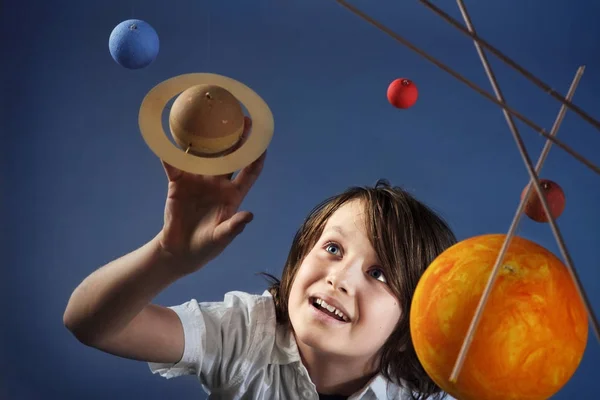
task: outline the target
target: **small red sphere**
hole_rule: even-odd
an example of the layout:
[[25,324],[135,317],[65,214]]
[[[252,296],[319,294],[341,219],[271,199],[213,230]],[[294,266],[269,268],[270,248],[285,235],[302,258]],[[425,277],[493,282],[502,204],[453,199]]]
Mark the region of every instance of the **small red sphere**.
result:
[[[551,214],[555,220],[563,213],[566,203],[565,195],[561,187],[556,183],[550,180],[544,179],[540,179],[540,185],[546,199]],[[533,187],[525,207],[524,212],[528,217],[537,222],[544,223],[548,222],[547,214],[545,212],[538,194],[534,187]],[[526,186],[521,193],[521,200],[523,199],[525,192]]]
[[387,99],[395,108],[406,109],[412,107],[416,103],[418,96],[418,90],[415,84],[411,80],[403,78],[398,78],[389,85],[387,92]]

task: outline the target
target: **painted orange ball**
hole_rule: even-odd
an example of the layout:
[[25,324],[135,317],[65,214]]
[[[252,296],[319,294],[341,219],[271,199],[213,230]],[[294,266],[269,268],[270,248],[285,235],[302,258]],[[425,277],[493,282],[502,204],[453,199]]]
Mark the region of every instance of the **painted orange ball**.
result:
[[460,373],[455,383],[448,380],[482,294],[506,236],[502,234],[488,234],[467,239],[452,246],[435,259],[420,279],[412,303],[410,315],[411,335],[418,358],[428,374],[443,390],[459,400],[536,400],[547,399],[559,391],[570,379],[578,367],[587,344],[588,324],[586,310],[566,267],[556,256],[538,244],[520,237],[513,237]]

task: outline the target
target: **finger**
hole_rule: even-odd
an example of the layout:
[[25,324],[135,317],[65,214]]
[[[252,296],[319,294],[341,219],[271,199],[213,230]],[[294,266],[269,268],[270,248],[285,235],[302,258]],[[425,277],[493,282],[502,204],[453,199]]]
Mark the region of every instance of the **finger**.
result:
[[227,220],[222,222],[215,228],[214,239],[217,243],[224,245],[228,244],[238,235],[242,232],[247,224],[253,220],[253,214],[247,211],[240,211]]
[[161,162],[165,171],[169,181],[174,181],[178,179],[183,175],[183,171],[180,170],[174,167],[162,160],[161,161]]
[[232,182],[237,186],[238,190],[242,193],[242,197],[246,195],[254,184],[260,175],[262,171],[266,157],[266,150],[259,158],[249,165],[240,171],[240,172]]
[[235,172],[232,172],[227,174],[221,175],[220,174],[219,178],[227,180],[231,180],[234,173]]

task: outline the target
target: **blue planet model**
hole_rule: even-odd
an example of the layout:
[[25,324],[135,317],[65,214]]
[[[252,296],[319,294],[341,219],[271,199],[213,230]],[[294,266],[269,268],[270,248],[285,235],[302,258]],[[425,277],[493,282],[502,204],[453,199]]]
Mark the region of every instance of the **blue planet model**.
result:
[[157,57],[159,50],[159,39],[158,35],[152,26],[144,21],[136,19],[130,19],[120,23],[112,30],[109,40],[109,50],[112,57],[119,65],[128,69],[141,69],[151,64]]

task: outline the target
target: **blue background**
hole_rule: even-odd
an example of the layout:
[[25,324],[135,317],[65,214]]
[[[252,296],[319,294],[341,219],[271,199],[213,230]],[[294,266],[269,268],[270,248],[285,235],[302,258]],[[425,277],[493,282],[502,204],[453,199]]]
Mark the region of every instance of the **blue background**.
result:
[[[351,185],[373,184],[381,176],[403,186],[445,216],[461,239],[480,234],[507,231],[528,178],[525,167],[499,108],[444,72],[331,1],[301,0],[53,1],[27,0],[6,2],[1,13],[2,67],[2,236],[2,320],[0,356],[0,399],[126,399],[203,398],[202,388],[192,376],[169,381],[151,374],[145,363],[120,359],[79,344],[63,326],[62,315],[72,290],[96,268],[142,245],[160,230],[167,183],[160,162],[143,141],[137,125],[138,106],[149,89],[169,77],[191,72],[215,72],[247,83],[269,103],[277,126],[263,174],[243,204],[256,218],[218,259],[195,275],[184,278],[159,295],[155,302],[169,306],[191,299],[218,300],[231,289],[261,292],[267,285],[255,272],[280,273],[294,233],[311,206]],[[600,4],[591,0],[507,1],[466,2],[478,33],[565,95],[579,65],[588,66],[573,101],[599,118],[600,88],[600,26],[597,22]],[[541,175],[559,182],[567,194],[567,208],[558,222],[596,312],[600,314],[600,271],[597,254],[600,235],[600,178],[554,145]],[[492,92],[471,40],[416,1],[354,0],[355,5]],[[157,61],[144,70],[129,71],[114,63],[108,51],[108,38],[115,25],[130,17],[148,21],[159,33],[161,49]],[[508,102],[547,130],[551,127],[561,104],[495,58],[489,57]],[[588,349],[574,377],[555,398],[596,399],[600,347],[590,330]],[[558,136],[588,158],[599,162],[600,132],[569,111]],[[385,94],[388,84],[397,77],[409,77],[419,86],[420,98],[414,107],[403,112],[388,105]],[[549,226],[523,219],[518,232],[559,254]],[[533,161],[537,159],[545,139],[518,122]],[[435,3],[462,21],[454,1]]]

